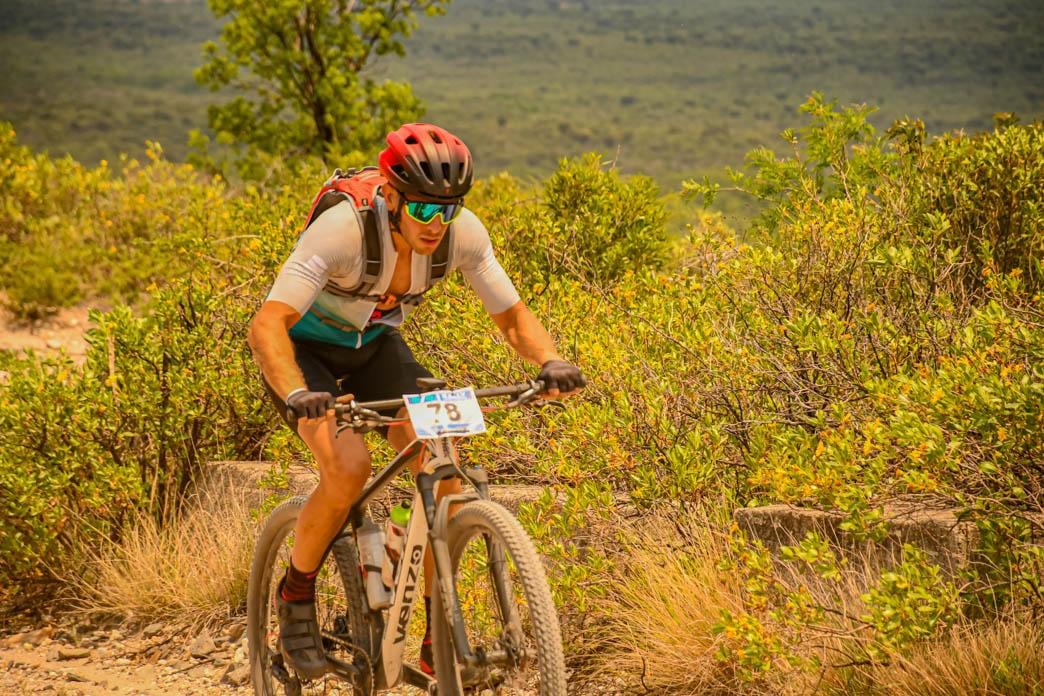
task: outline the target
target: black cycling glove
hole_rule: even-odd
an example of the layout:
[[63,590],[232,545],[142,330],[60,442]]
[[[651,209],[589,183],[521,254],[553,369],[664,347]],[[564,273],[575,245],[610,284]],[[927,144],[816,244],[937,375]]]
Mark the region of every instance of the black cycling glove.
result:
[[557,389],[559,392],[566,393],[582,388],[587,384],[579,368],[563,360],[550,360],[543,364],[537,380],[543,381],[545,390]]
[[298,390],[292,392],[286,399],[288,418],[293,421],[299,418],[313,419],[323,417],[327,411],[335,407],[335,400],[332,394],[327,392],[318,392],[306,390]]

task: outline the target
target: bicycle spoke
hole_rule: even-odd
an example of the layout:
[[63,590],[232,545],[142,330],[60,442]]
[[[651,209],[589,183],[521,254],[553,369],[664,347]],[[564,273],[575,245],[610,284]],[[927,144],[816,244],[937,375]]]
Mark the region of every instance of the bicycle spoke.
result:
[[[500,687],[502,694],[533,694],[538,676],[530,668],[529,657],[535,654],[528,608],[520,583],[516,582],[517,570],[512,558],[501,545],[492,543],[488,535],[477,534],[468,541],[461,554],[455,576],[468,638],[473,652],[493,658],[497,663],[482,671],[470,670],[464,675],[473,687]],[[498,567],[502,572],[493,572]]]
[[255,664],[261,669],[259,693],[266,696],[289,695],[355,696],[369,692],[353,685],[353,673],[369,674],[372,666],[365,651],[351,641],[349,617],[346,613],[350,605],[338,566],[331,555],[322,566],[316,580],[316,611],[325,650],[333,666],[332,672],[313,680],[299,679],[285,663],[279,648],[279,632],[276,598],[279,583],[288,567],[294,540],[293,525],[295,517],[285,521],[285,527],[272,537],[266,552],[271,562],[265,587],[257,587],[258,599],[264,598],[257,618],[259,625],[254,634],[258,643]]

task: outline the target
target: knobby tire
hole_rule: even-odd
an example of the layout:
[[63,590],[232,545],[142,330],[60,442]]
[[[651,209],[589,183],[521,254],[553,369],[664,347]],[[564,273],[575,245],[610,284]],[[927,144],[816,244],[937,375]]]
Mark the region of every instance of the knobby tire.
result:
[[[541,560],[525,530],[509,511],[497,503],[487,500],[477,500],[465,504],[447,525],[447,538],[456,587],[459,582],[458,573],[461,556],[470,541],[483,535],[494,544],[500,543],[515,564],[515,581],[521,584],[528,611],[528,618],[535,646],[540,696],[566,696],[565,668],[559,623]],[[433,595],[432,645],[439,696],[458,696],[470,692],[462,682],[453,647],[450,627],[443,620],[444,612],[441,594],[437,590]]]

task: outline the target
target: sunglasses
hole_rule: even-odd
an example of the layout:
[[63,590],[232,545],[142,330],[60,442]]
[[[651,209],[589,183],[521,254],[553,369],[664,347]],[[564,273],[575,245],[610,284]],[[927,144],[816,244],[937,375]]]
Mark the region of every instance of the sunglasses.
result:
[[448,224],[457,218],[463,210],[463,199],[453,203],[443,203],[406,200],[405,209],[408,216],[418,222],[424,224],[430,223],[437,217],[441,217],[442,224]]

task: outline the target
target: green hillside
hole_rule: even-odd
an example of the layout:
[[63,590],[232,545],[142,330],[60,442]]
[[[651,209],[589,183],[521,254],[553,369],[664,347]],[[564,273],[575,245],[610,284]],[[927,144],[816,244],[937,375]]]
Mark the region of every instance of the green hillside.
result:
[[[523,176],[548,174],[559,157],[597,149],[617,157],[624,170],[650,173],[672,188],[680,178],[735,165],[753,144],[768,142],[794,118],[793,107],[813,90],[880,106],[877,125],[911,113],[924,118],[930,131],[987,128],[995,111],[1013,111],[1028,119],[1044,116],[1044,10],[1033,0],[982,3],[964,0],[863,3],[852,0],[793,0],[783,5],[756,0],[690,2],[665,0],[641,4],[617,0],[455,0],[445,17],[428,18],[407,44],[407,59],[386,58],[374,68],[377,77],[408,78],[429,109],[429,117],[459,131],[480,155],[480,176],[505,168]],[[148,0],[7,0],[0,11],[0,118],[13,122],[23,142],[90,162],[125,151],[142,152],[146,138],[158,140],[175,159],[184,155],[187,129],[206,125],[205,106],[216,98],[195,85],[191,73],[201,62],[200,43],[217,36],[218,26],[202,0],[159,2]]]

